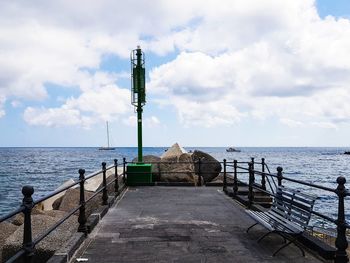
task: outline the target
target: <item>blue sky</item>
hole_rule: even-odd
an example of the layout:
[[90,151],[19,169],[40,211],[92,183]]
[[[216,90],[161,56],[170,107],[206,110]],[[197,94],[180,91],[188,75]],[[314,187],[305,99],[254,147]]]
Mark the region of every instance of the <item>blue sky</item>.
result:
[[147,103],[144,109],[144,146],[169,146],[176,142],[188,146],[349,146],[350,118],[350,50],[350,4],[348,0],[293,0],[279,1],[275,0],[223,1],[219,7],[214,1],[155,1],[150,9],[148,1],[85,1],[81,3],[62,0],[58,1],[0,2],[0,146],[102,146],[106,144],[105,122],[109,120],[112,145],[118,146],[137,146],[136,115],[130,103],[130,51],[140,44],[146,55],[147,87]]

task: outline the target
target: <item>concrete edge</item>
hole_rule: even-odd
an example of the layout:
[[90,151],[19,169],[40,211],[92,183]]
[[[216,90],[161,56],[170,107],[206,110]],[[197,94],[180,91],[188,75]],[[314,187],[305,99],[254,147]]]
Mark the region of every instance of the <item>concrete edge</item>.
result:
[[73,234],[73,235],[70,239],[65,245],[55,252],[55,254],[46,262],[51,263],[64,263],[69,262],[70,258],[71,259],[75,252],[80,246],[84,241],[86,237],[84,233],[80,233],[78,232]]
[[92,213],[94,214],[92,214],[88,217],[86,225],[87,227],[88,233],[91,233],[92,231],[98,223],[100,219],[100,214]]
[[[70,262],[74,255],[80,248],[87,237],[84,233],[76,232],[62,247],[57,250],[54,254],[47,262],[50,263],[65,263]],[[125,184],[122,184],[116,197],[112,196],[109,196],[108,201],[108,205],[100,207],[97,211],[93,213],[88,217],[86,225],[88,229],[88,233],[91,233],[93,229],[97,226],[98,223],[102,218],[108,211],[110,207],[114,205],[114,203],[122,197],[122,194],[127,188]]]
[[298,240],[299,241],[310,249],[316,252],[320,256],[324,259],[329,260],[334,260],[335,256],[336,248],[335,248],[320,240],[312,236],[306,232],[304,232]]
[[109,196],[108,199],[107,203],[108,201],[108,207],[110,208],[114,203],[116,198],[114,197],[116,196]]

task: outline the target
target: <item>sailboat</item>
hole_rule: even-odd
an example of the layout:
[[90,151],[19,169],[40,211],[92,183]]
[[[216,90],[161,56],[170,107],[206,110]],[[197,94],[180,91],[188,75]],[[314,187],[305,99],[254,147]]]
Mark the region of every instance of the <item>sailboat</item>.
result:
[[98,149],[100,150],[113,150],[117,149],[114,147],[110,147],[109,144],[109,130],[108,121],[106,122],[107,132],[107,147],[103,147],[103,146]]

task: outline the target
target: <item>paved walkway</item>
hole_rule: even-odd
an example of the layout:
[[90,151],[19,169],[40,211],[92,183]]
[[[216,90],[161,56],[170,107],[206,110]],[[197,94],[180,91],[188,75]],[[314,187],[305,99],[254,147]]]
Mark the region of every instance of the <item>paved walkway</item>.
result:
[[80,253],[79,257],[90,262],[235,262],[320,262],[308,253],[304,259],[296,247],[292,246],[283,250],[275,257],[270,256],[282,243],[282,239],[278,236],[271,235],[258,244],[256,240],[266,231],[260,227],[253,228],[248,234],[244,230],[254,222],[244,213],[242,206],[223,194],[218,188],[207,187],[139,187],[137,188],[129,188],[121,199],[107,214],[101,221],[97,229],[92,235]]

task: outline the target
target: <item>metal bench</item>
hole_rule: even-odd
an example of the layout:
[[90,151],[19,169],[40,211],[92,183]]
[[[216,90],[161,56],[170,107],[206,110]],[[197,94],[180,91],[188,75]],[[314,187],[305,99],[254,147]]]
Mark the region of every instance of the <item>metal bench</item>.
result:
[[[247,229],[246,233],[253,227],[258,224],[260,224],[270,231],[258,239],[258,242],[270,234],[275,233],[281,236],[284,240],[285,244],[275,251],[273,254],[274,257],[279,251],[293,243],[299,248],[305,257],[305,253],[303,249],[299,244],[295,242],[300,235],[305,231],[310,219],[314,203],[317,197],[313,195],[282,186],[278,186],[276,192],[272,205],[270,209],[266,211],[260,211],[246,210],[247,214],[253,218],[256,222]],[[286,242],[288,238],[288,243]]]

